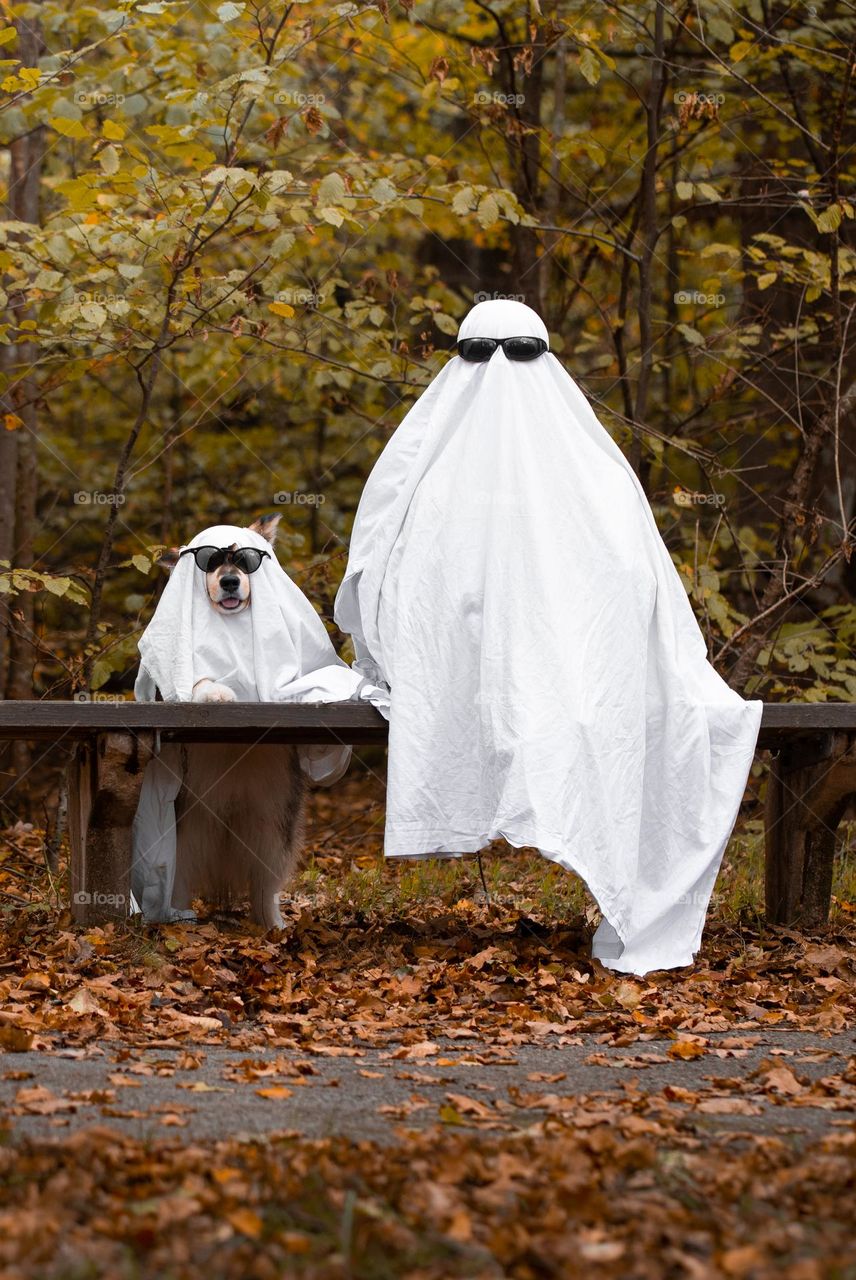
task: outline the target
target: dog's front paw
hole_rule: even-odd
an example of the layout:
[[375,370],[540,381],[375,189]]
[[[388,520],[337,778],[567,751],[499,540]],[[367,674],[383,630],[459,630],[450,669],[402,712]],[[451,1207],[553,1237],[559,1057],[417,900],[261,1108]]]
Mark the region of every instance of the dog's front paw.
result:
[[226,686],[204,678],[194,686],[193,695],[193,702],[218,703],[234,702],[238,700],[236,694]]

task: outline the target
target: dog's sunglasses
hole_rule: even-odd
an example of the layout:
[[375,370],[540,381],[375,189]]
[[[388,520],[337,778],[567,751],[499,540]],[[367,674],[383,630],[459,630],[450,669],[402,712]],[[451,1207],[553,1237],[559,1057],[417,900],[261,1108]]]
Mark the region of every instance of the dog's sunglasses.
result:
[[269,557],[269,552],[255,548],[219,548],[212,546],[201,546],[193,548],[189,547],[180,552],[180,556],[190,554],[194,557],[197,567],[204,572],[214,571],[227,562],[232,564],[235,568],[248,574],[252,574],[260,567],[263,557]]
[[501,345],[507,358],[516,361],[528,361],[536,358],[548,350],[548,343],[541,338],[526,336],[513,336],[500,339],[472,337],[460,340],[456,344],[458,355],[466,362],[487,362]]

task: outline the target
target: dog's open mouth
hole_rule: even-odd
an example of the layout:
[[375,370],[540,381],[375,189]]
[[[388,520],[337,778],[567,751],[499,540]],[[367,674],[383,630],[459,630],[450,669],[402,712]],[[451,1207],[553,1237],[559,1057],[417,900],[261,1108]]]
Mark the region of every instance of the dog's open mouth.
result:
[[238,596],[225,596],[218,601],[218,606],[226,610],[233,610],[240,607],[243,602]]

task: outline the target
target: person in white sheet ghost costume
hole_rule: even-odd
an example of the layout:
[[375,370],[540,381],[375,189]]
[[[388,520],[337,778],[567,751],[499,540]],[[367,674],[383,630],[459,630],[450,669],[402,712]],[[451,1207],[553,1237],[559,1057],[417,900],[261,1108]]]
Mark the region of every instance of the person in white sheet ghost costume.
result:
[[548,350],[548,333],[538,314],[519,302],[490,301],[476,305],[460,325],[457,356],[434,378],[394,433],[369,476],[355,518],[347,570],[336,600],[335,620],[353,639],[357,670],[390,689],[386,857],[440,856],[476,852],[500,836],[515,847],[533,847],[584,878],[603,914],[591,950],[610,969],[637,974],[691,964],[700,943],[707,906],[753,759],[763,704],[741,699],[712,668],[692,607],[635,473],[572,378]]
[[[158,690],[165,702],[192,701],[198,681],[213,681],[237,701],[326,702],[367,698],[380,693],[337,656],[323,623],[308,599],[277,562],[270,540],[254,529],[222,525],[206,528],[182,548],[153,616],[139,642],[141,664],[134,691],[137,701],[154,701]],[[183,781],[179,746],[166,743],[147,767],[132,831],[132,893],[147,922],[195,917],[193,912],[172,906],[176,865],[175,801]],[[213,607],[207,592],[206,574],[198,569],[193,555],[180,553],[198,547],[232,548],[255,548],[262,556],[251,576],[250,607],[229,616]],[[350,762],[350,745],[299,747],[300,767],[311,780],[330,786],[342,776]]]

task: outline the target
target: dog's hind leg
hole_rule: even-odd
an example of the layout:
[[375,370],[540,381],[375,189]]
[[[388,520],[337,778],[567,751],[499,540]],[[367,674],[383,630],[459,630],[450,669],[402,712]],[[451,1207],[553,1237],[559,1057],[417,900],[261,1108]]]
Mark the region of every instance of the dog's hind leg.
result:
[[300,852],[300,845],[292,815],[286,831],[280,822],[271,827],[258,827],[245,833],[245,840],[253,848],[249,866],[249,892],[252,918],[267,929],[282,928],[284,923],[280,909],[280,893],[295,872]]
[[283,928],[285,923],[280,910],[280,886],[274,883],[272,878],[255,872],[251,875],[250,896],[253,921],[263,926],[266,930]]
[[279,752],[277,778],[271,780],[276,790],[276,803],[272,821],[254,829],[248,841],[255,853],[249,864],[250,901],[253,919],[266,928],[281,928],[283,924],[279,901],[281,891],[292,879],[297,869],[304,840],[304,812],[306,788],[297,753],[292,747]]
[[180,909],[191,906],[193,898],[200,897],[219,908],[229,909],[235,906],[241,890],[240,877],[235,885],[235,866],[242,866],[241,859],[236,860],[230,846],[235,824],[240,818],[240,813],[229,813],[222,803],[221,782],[228,764],[221,747],[211,744],[192,744],[187,748],[184,783],[176,803],[177,833],[176,875],[173,891],[173,905]]

